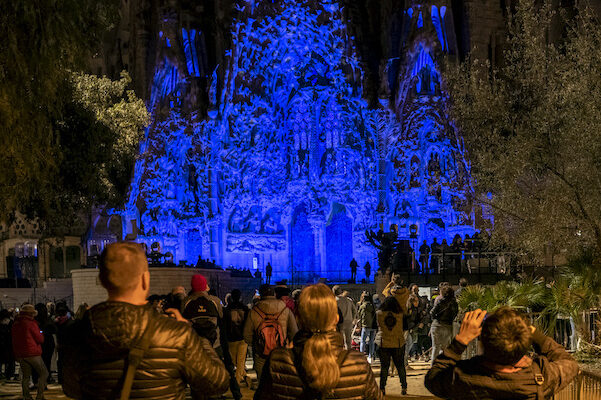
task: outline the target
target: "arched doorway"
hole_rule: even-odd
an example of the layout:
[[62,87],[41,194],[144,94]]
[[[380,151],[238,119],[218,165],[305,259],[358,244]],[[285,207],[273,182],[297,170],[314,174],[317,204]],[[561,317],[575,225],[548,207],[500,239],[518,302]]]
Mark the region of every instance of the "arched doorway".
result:
[[353,257],[352,240],[352,219],[346,215],[345,206],[335,203],[332,208],[332,212],[326,224],[326,262],[329,279],[339,281],[345,281],[349,279],[351,274],[350,267],[350,263]]
[[312,279],[315,254],[315,247],[313,230],[308,220],[308,215],[304,205],[299,205],[293,213],[290,231],[291,249],[291,260],[292,264],[290,269],[291,279],[292,283],[305,283]]

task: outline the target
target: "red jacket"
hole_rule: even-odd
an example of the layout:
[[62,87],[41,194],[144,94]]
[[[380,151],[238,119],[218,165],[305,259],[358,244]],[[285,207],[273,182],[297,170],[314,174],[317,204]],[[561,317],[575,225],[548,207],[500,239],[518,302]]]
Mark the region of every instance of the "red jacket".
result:
[[41,345],[44,341],[43,333],[42,335],[38,324],[33,317],[26,315],[19,315],[14,322],[12,329],[12,341],[15,358],[22,358],[33,357],[42,355],[42,349]]

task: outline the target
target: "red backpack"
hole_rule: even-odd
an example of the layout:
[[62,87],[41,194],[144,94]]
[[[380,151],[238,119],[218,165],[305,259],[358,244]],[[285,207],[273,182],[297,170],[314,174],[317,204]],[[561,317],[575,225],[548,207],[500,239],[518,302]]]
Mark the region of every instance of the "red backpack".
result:
[[286,307],[276,314],[271,314],[265,313],[257,307],[253,308],[262,320],[256,329],[256,347],[255,349],[256,353],[265,358],[268,358],[271,352],[278,347],[283,347],[285,344],[285,334],[282,327],[279,322],[279,318],[283,312],[288,308]]

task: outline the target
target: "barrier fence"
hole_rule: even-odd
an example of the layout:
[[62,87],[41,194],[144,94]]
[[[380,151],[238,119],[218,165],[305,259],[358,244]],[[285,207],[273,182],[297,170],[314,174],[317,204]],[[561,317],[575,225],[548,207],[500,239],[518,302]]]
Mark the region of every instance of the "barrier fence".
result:
[[553,400],[601,400],[601,375],[583,371],[563,390],[552,397]]

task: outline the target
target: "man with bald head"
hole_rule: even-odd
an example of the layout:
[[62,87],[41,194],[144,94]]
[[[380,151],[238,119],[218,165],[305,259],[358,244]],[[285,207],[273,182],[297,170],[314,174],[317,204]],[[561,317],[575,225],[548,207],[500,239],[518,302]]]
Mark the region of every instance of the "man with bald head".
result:
[[198,336],[189,325],[158,313],[147,302],[150,285],[150,277],[146,255],[138,243],[115,243],[107,246],[101,254],[99,262],[99,280],[107,291],[108,300],[92,307],[72,330],[70,344],[66,350],[65,373],[63,388],[66,395],[78,399],[112,399],[120,397],[131,348],[140,347],[143,336],[148,338],[148,347],[143,353],[142,360],[135,372],[131,392],[131,398],[185,399],[186,383],[190,386],[193,399],[224,393],[228,389],[228,372],[207,340]]

